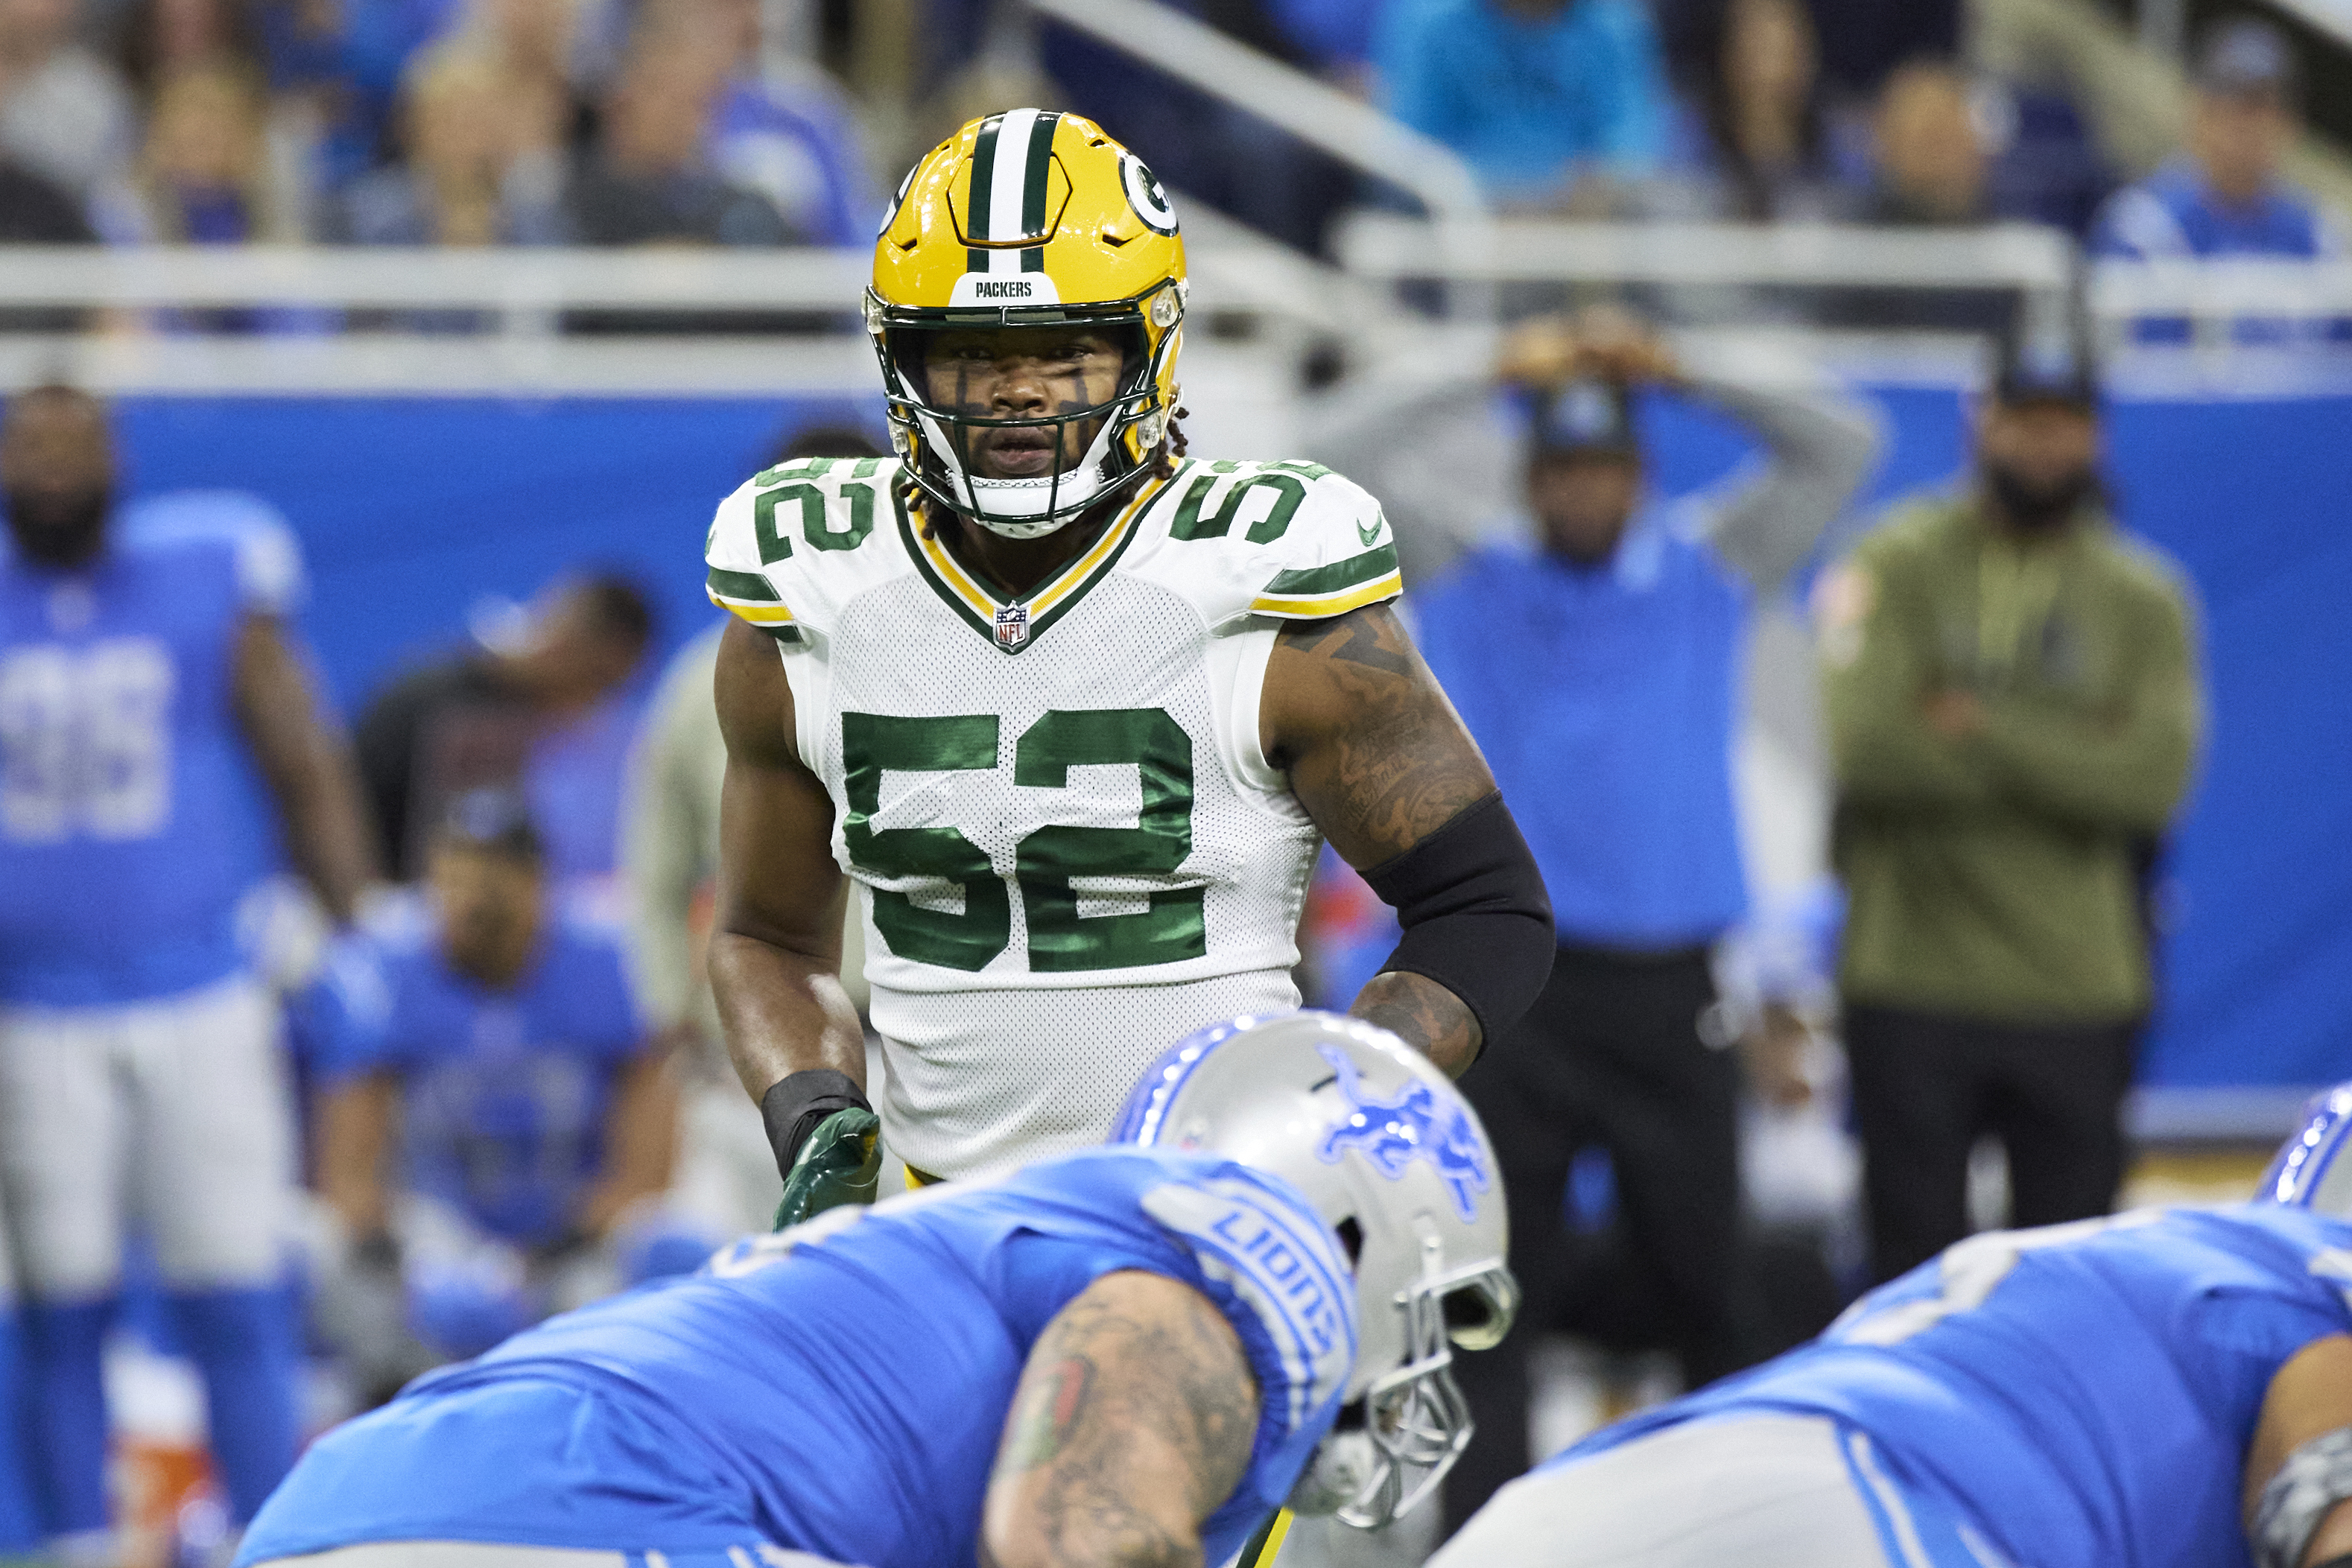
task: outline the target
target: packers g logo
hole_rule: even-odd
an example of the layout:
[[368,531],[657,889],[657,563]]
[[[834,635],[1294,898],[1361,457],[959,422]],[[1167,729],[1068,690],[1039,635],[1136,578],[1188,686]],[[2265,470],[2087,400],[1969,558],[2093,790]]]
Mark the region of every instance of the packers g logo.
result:
[[1178,233],[1177,220],[1161,185],[1145,164],[1131,152],[1122,150],[1120,159],[1122,183],[1131,207],[1145,225],[1159,235],[1172,236]]

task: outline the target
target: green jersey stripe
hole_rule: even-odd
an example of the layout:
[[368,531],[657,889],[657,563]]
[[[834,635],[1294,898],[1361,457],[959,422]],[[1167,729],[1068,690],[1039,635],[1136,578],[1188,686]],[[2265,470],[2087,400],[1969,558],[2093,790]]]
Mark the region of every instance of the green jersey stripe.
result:
[[718,597],[752,603],[782,603],[781,599],[765,579],[756,574],[714,568],[709,570],[707,583],[709,591]]
[[1391,544],[1317,568],[1284,571],[1269,582],[1262,593],[1266,596],[1310,596],[1337,592],[1389,575],[1398,570],[1395,547]]

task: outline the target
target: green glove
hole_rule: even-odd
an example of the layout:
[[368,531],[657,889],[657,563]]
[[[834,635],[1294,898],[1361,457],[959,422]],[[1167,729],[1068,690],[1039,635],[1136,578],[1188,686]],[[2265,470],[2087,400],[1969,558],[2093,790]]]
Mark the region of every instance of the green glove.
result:
[[779,1232],[828,1209],[850,1204],[870,1205],[876,1200],[883,1153],[877,1113],[851,1107],[832,1113],[820,1122],[805,1141],[787,1175],[772,1228]]

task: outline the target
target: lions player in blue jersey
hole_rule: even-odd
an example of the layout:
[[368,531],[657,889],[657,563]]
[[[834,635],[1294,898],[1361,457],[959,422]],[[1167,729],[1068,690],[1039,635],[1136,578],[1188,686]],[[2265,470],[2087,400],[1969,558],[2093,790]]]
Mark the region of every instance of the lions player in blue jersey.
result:
[[551,1320],[471,1364],[437,1373],[315,1445],[252,1527],[240,1564],[296,1558],[321,1568],[427,1563],[442,1568],[789,1563],[798,1554],[882,1568],[1223,1563],[1281,1503],[1378,1524],[1424,1497],[1470,1436],[1448,1348],[1499,1338],[1515,1305],[1491,1151],[1466,1103],[1427,1059],[1382,1030],[1322,1013],[1204,1030],[1155,1063],[1129,1102],[1116,1144],[824,1216],[721,1252],[700,1275]]
[[2284,1147],[2252,1203],[2214,1209],[2153,1209],[2033,1230],[1980,1234],[1861,1300],[1815,1344],[1593,1436],[1497,1494],[1433,1560],[1433,1568],[2352,1568],[2352,1083],[2319,1101],[2305,1130]]
[[[457,797],[425,857],[429,902],[340,945],[299,1013],[320,1082],[318,1189],[343,1225],[345,1248],[331,1249],[320,1292],[321,1317],[377,1332],[336,1333],[364,1394],[383,1394],[437,1362],[479,1353],[556,1307],[579,1304],[617,1288],[625,1240],[651,1240],[652,1201],[668,1186],[677,1117],[675,1086],[637,1012],[613,935],[563,908],[550,892],[545,846],[519,791],[481,789]],[[381,1332],[387,1297],[403,1298],[415,1339]],[[686,1250],[690,1269],[717,1236]]]
[[106,410],[87,393],[49,386],[14,397],[0,425],[0,470],[10,549],[0,554],[0,1186],[22,1270],[26,1371],[37,1423],[33,1446],[46,1527],[65,1559],[110,1560],[100,1348],[120,1278],[123,1228],[134,1213],[152,1240],[180,1332],[205,1377],[214,1454],[235,1520],[247,1519],[290,1462],[296,1436],[296,1333],[281,1275],[292,1161],[271,1006],[242,958],[234,919],[240,896],[274,868],[265,834],[243,831],[257,788],[275,805],[287,849],[333,916],[346,918],[368,868],[356,783],[346,755],[324,724],[283,624],[285,580],[218,532],[143,535],[110,528],[116,476]]

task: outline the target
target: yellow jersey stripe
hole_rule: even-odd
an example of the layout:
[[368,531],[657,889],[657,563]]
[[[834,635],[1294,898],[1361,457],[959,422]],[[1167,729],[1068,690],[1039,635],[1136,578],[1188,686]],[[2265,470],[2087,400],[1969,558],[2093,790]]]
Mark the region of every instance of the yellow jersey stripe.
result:
[[919,528],[914,531],[918,545],[933,566],[940,580],[976,613],[984,620],[992,618],[997,603],[970,578],[937,537],[924,534]]
[[1271,1568],[1278,1556],[1294,1518],[1293,1511],[1286,1507],[1279,1510],[1260,1533],[1246,1544],[1235,1563],[1234,1568]]
[[768,626],[793,622],[794,618],[789,609],[781,604],[747,603],[723,598],[713,591],[707,594],[712,603],[755,625]]
[[[1141,511],[1165,484],[1154,478],[1142,488],[1111,528],[1087,551],[1055,579],[1052,584],[1024,601],[1033,617],[1040,617],[1084,584],[1088,573],[1108,557],[1133,528]],[[992,620],[1002,603],[964,571],[937,535],[927,536],[917,528],[914,534],[919,547],[950,588],[983,620]]]
[[1281,616],[1317,618],[1334,616],[1401,594],[1404,589],[1401,572],[1393,572],[1361,587],[1328,595],[1310,597],[1288,597],[1261,596],[1251,603],[1251,612]]

